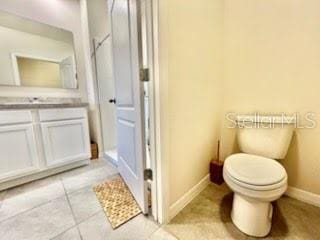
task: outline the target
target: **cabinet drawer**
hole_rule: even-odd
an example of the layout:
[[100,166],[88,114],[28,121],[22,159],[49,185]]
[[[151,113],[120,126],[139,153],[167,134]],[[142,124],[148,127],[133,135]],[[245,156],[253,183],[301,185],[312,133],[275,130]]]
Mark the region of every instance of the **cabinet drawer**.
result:
[[0,125],[11,124],[29,123],[32,122],[32,118],[31,111],[25,110],[20,110],[18,111],[0,111]]
[[87,113],[85,108],[68,108],[66,109],[48,109],[40,110],[39,113],[40,120],[41,122],[50,121],[69,120],[75,119],[79,119],[86,118]]

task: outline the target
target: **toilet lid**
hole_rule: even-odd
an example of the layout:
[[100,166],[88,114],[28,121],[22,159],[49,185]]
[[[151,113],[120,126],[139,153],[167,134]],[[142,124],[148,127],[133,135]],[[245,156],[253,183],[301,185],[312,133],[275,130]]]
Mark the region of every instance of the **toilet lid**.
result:
[[275,184],[283,180],[287,175],[285,170],[283,166],[275,160],[259,156],[247,154],[240,153],[229,156],[225,161],[224,166],[229,175],[239,181],[243,182],[247,184],[261,186],[266,185],[270,185]]

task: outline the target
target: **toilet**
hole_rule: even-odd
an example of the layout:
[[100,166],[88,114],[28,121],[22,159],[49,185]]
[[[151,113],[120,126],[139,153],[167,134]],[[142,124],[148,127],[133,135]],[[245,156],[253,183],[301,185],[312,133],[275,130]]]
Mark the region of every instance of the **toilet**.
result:
[[294,119],[289,120],[280,116],[263,116],[261,117],[244,115],[237,117],[237,140],[241,153],[233,154],[226,158],[223,169],[223,176],[226,183],[234,193],[231,215],[232,220],[235,226],[245,234],[256,237],[265,237],[270,231],[273,212],[273,208],[271,202],[280,198],[286,191],[288,177],[285,168],[277,161],[285,157],[290,144],[293,133],[294,125]]

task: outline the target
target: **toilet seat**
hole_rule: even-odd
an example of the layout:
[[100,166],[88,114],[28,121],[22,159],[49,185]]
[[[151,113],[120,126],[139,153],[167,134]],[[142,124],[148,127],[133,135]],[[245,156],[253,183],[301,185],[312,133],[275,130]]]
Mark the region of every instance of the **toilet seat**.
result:
[[234,154],[228,157],[225,161],[224,165],[224,169],[229,178],[240,185],[247,188],[257,190],[267,190],[274,189],[280,187],[287,182],[287,175],[285,170],[283,166],[275,160],[259,156],[248,154],[241,153],[237,154]]
[[278,183],[273,185],[259,186],[251,185],[240,182],[233,178],[229,176],[229,175],[224,167],[223,172],[223,177],[226,183],[232,191],[241,195],[244,197],[248,197],[256,201],[270,202],[275,200],[277,199],[286,191],[287,187],[287,178],[286,178],[282,181]]
[[231,180],[232,184],[245,189],[255,191],[257,192],[268,191],[276,190],[283,187],[287,185],[287,177],[286,177],[281,181],[274,184],[266,185],[260,185],[248,184],[240,181],[235,178],[229,174],[225,167],[223,172],[224,178],[225,180],[228,184]]

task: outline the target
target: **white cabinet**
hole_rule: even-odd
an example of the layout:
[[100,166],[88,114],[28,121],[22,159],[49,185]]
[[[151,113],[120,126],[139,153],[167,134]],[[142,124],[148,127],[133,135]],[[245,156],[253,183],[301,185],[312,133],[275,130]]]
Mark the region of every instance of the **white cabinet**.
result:
[[20,125],[0,126],[0,180],[4,180],[16,176],[20,176],[24,174],[33,172],[38,169],[38,157],[36,148],[36,144],[34,136],[34,132],[32,124],[23,124],[25,125]]
[[89,163],[89,160],[91,156],[87,112],[86,108],[58,108],[52,109],[16,110],[0,111],[0,190],[63,171]]
[[86,119],[78,119],[76,120],[57,121],[51,122],[41,123],[42,134],[47,166],[53,166],[67,163],[79,160],[90,157],[90,151],[89,134]]

